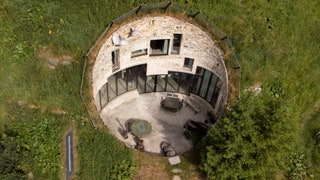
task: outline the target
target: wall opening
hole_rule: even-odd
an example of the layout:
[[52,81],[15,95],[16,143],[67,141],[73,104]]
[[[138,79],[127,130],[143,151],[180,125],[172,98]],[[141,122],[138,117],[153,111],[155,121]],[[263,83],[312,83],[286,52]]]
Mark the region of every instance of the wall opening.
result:
[[182,34],[173,34],[173,44],[171,54],[180,54],[181,41],[182,39]]
[[159,40],[151,40],[150,42],[150,46],[151,50],[150,52],[150,56],[163,55],[167,55],[168,53],[169,39],[161,39]]

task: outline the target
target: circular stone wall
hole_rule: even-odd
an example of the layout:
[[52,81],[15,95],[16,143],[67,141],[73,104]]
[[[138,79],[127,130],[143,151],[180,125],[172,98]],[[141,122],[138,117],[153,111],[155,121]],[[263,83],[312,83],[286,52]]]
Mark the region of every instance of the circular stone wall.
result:
[[[192,117],[197,121],[203,121],[206,117],[208,110],[215,116],[223,108],[226,103],[228,94],[228,79],[226,67],[223,58],[224,53],[219,47],[217,42],[205,31],[194,24],[181,19],[169,16],[160,16],[146,15],[144,17],[120,24],[117,28],[112,28],[112,32],[108,32],[109,36],[104,39],[95,59],[91,73],[92,91],[95,104],[103,121],[119,139],[126,141],[119,136],[118,129],[127,129],[124,125],[126,120],[117,123],[115,119],[118,114],[112,114],[112,107],[117,108],[122,103],[127,104],[126,100],[121,99],[121,96],[132,93],[136,98],[145,93],[162,93],[162,95],[169,93],[178,94],[180,99],[184,101],[184,105],[188,105],[189,110],[183,110],[187,113],[192,112],[188,117]],[[179,149],[176,143],[176,148],[181,154],[191,147],[188,143],[182,142],[189,145],[187,149]],[[152,126],[152,134],[159,133]],[[154,101],[161,101],[158,94]],[[154,122],[158,119],[151,113]],[[198,110],[202,112],[195,116],[191,114],[196,114]],[[189,103],[192,96],[195,102]],[[158,115],[163,111],[156,109]],[[148,111],[147,105],[142,111]],[[183,122],[178,122],[179,126],[183,126]],[[143,117],[131,117],[134,118],[145,118]],[[161,136],[164,140],[167,137]],[[103,110],[108,108],[108,112]],[[158,148],[155,153],[158,153],[159,147]],[[151,148],[149,152],[154,152]],[[142,108],[131,106],[133,108]],[[164,118],[160,121],[166,121]],[[175,116],[167,116],[171,118]],[[160,143],[153,141],[152,143]]]
[[[227,73],[223,58],[223,51],[219,48],[217,43],[204,31],[200,28],[188,22],[169,16],[147,16],[122,25],[108,37],[101,47],[95,60],[92,72],[92,86],[95,103],[99,111],[101,108],[101,101],[99,96],[99,92],[108,81],[109,77],[122,69],[124,69],[142,64],[147,64],[146,75],[168,74],[168,71],[175,71],[196,74],[197,66],[202,67],[211,71],[217,76],[221,82],[220,93],[222,96],[227,97],[228,85]],[[168,51],[166,55],[151,55],[151,40],[168,40]],[[173,53],[174,34],[182,34],[179,54]],[[124,45],[115,44],[113,40],[114,36],[118,36],[123,39]],[[185,67],[185,58],[190,58],[194,60],[191,68]],[[147,50],[146,54],[134,57],[132,53],[141,50]],[[113,69],[113,57],[116,57],[117,67]],[[131,29],[135,31],[134,35],[130,36]],[[226,102],[220,102],[224,104]]]

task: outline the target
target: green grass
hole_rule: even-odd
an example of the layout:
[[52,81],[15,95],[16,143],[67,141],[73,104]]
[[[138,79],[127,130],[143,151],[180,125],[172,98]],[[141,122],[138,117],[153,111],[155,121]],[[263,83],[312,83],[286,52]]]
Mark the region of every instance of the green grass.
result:
[[[92,144],[79,144],[85,150],[80,150],[81,169],[79,174],[96,174],[89,169],[94,165],[91,159],[86,158],[92,145],[99,146],[100,142],[105,140],[114,143],[117,148],[122,149],[123,147],[116,144],[115,140],[99,132],[91,132],[85,109],[79,95],[79,90],[81,79],[83,58],[110,21],[142,3],[155,2],[138,0],[122,1],[100,0],[56,1],[52,2],[46,1],[0,0],[0,97],[0,123],[2,128],[6,125],[22,133],[28,133],[28,128],[37,124],[42,120],[55,118],[64,130],[70,127],[72,119],[78,124],[87,124],[83,126],[77,126],[80,130],[79,137],[92,136],[98,139]],[[315,169],[315,174],[320,174],[319,165],[320,160],[319,149],[314,141],[313,134],[320,129],[319,105],[320,101],[320,84],[318,80],[320,73],[320,22],[319,1],[292,1],[288,0],[278,1],[266,1],[262,0],[254,1],[203,1],[189,0],[187,5],[181,0],[180,3],[200,10],[231,38],[235,52],[239,59],[242,67],[242,89],[246,88],[259,81],[264,85],[281,82],[285,85],[285,93],[291,102],[290,107],[294,109],[301,123],[299,139],[297,139],[298,149],[310,159]],[[66,66],[60,65],[55,69],[48,69],[45,58],[39,58],[39,53],[43,47],[50,48],[50,56],[59,57],[66,54],[74,59],[71,64]],[[32,164],[25,164],[26,170],[36,172],[38,167]],[[58,115],[52,112],[57,109],[64,110],[68,114]],[[93,166],[110,168],[104,166],[105,161],[101,160]],[[58,177],[61,172],[52,171],[51,177]],[[97,151],[97,157],[103,157],[103,151]],[[97,168],[100,176],[105,170]]]
[[133,164],[132,159],[132,151],[127,148],[122,144],[113,136],[104,132],[98,131],[93,131],[91,125],[87,123],[87,127],[82,127],[79,133],[79,145],[78,149],[80,166],[80,171],[75,175],[80,179],[107,179],[111,179],[112,171],[114,166],[124,161],[128,162],[129,164]]
[[[123,6],[124,2],[117,5],[125,7],[120,12],[118,7],[112,8],[112,1],[79,1],[57,2],[23,1],[17,0],[9,1],[3,0],[1,4],[0,13],[0,31],[1,35],[0,54],[1,61],[0,74],[0,90],[0,123],[2,128],[7,127],[19,132],[24,136],[30,136],[32,127],[36,127],[42,123],[43,119],[56,120],[60,127],[55,138],[62,140],[64,131],[71,127],[73,121],[83,126],[79,126],[79,139],[86,135],[82,131],[94,131],[89,122],[79,94],[84,56],[110,21],[133,7]],[[103,151],[125,152],[124,148],[111,136],[98,131],[89,135],[99,139],[89,144],[84,143],[85,139],[79,142],[80,148],[81,170],[80,174],[88,171],[86,178],[94,174],[91,164],[99,167],[107,164],[105,171],[97,167],[104,172],[100,174],[102,176],[109,172],[113,165],[120,160],[125,159],[130,162],[130,153],[120,154],[104,154]],[[51,177],[55,179],[62,174],[60,166],[49,166],[48,170],[38,163],[46,159],[45,154],[41,149],[52,149],[58,157],[46,157],[53,162],[62,160],[60,149],[62,142],[56,143],[49,143],[50,133],[43,134],[43,138],[48,140],[40,149],[28,138],[23,141],[31,147],[31,155],[25,158],[23,168],[27,174],[30,170],[36,178]],[[47,58],[58,58],[64,55],[72,57],[71,65],[58,65],[55,70],[48,68]],[[92,157],[92,153],[86,149],[95,147],[100,149],[98,159],[104,156],[106,161],[94,161],[90,158],[84,157]],[[40,159],[34,160],[35,155]],[[122,158],[111,159],[118,156]],[[55,128],[52,124],[49,128]],[[106,141],[101,142],[100,138]],[[113,146],[108,146],[108,142]]]

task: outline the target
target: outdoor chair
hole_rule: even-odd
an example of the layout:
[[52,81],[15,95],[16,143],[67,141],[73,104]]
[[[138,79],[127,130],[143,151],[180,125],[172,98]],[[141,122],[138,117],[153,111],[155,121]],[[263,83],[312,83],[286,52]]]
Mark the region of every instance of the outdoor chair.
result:
[[170,144],[164,141],[162,142],[161,142],[160,146],[163,152],[166,157],[172,157],[176,155],[176,153],[174,149],[172,148]]

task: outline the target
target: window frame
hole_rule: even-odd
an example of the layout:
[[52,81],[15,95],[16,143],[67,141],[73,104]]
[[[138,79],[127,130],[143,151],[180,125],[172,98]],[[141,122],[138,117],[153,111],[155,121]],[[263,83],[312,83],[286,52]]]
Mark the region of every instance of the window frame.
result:
[[[175,33],[173,35],[173,40],[171,52],[172,55],[179,55],[180,53],[181,45],[183,34]],[[178,44],[178,46],[175,46],[175,44]],[[177,37],[177,41],[176,39],[175,37]]]
[[[168,55],[169,53],[170,39],[152,39],[154,40],[150,40],[150,47],[149,56],[159,56]],[[152,43],[156,41],[163,41],[163,44],[161,48],[154,48],[152,47],[157,46],[160,44],[156,45],[155,43]],[[161,52],[163,53],[154,53],[152,52],[156,50]],[[166,49],[166,52],[163,52],[164,49]]]
[[132,51],[131,52],[131,58],[133,58],[146,55],[148,54],[148,49],[146,48],[142,49],[140,49]]
[[[194,62],[194,59],[192,58],[185,57],[184,59],[184,63],[183,67],[188,69],[192,70]],[[191,64],[190,62],[191,60]]]
[[120,51],[121,50],[117,49],[111,52],[111,56],[112,70],[115,71],[119,69],[120,69],[120,59],[119,61],[120,57]]

